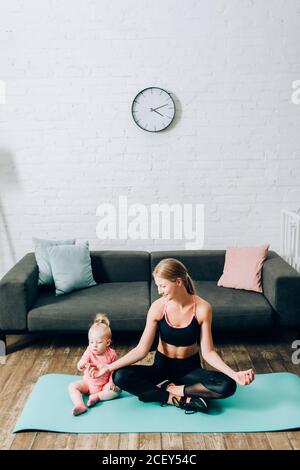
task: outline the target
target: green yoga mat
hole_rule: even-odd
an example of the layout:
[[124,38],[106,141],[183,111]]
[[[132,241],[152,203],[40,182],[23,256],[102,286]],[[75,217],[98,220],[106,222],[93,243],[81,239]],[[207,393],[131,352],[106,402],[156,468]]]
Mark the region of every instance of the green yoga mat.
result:
[[51,374],[42,376],[35,385],[13,432],[28,430],[39,430],[70,433],[134,433],[167,432],[186,433],[250,432],[284,430],[300,427],[300,378],[296,375],[289,373],[258,374],[250,386],[244,387],[238,386],[236,393],[230,398],[218,400],[209,400],[209,414],[198,413],[186,415],[183,410],[172,406],[161,407],[158,403],[142,403],[133,395],[123,392],[119,398],[111,401],[101,402],[80,416],[75,417],[71,414],[72,404],[68,395],[67,387],[70,382],[78,380],[78,376]]

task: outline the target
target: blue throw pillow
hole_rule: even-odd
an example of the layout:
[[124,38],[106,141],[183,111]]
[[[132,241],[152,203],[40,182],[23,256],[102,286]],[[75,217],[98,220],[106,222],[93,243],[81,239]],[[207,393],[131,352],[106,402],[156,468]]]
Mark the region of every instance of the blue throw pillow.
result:
[[39,273],[38,285],[50,285],[54,283],[54,281],[51,269],[50,261],[49,257],[48,248],[52,246],[67,245],[75,245],[75,239],[65,240],[46,240],[37,238],[33,238],[33,241],[35,249],[35,254],[37,265],[38,265]]
[[56,295],[59,295],[71,292],[71,291],[89,287],[96,285],[92,272],[91,261],[89,250],[88,243],[83,243],[76,245],[62,245],[49,247],[48,250],[56,291]]

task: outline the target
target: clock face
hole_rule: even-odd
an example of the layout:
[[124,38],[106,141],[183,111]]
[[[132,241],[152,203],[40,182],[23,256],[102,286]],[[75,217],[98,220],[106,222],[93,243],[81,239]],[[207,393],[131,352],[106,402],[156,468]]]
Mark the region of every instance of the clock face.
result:
[[157,132],[167,128],[173,120],[175,116],[175,104],[170,94],[161,88],[155,87],[149,87],[138,93],[132,104],[132,113],[135,123],[144,130],[151,132]]

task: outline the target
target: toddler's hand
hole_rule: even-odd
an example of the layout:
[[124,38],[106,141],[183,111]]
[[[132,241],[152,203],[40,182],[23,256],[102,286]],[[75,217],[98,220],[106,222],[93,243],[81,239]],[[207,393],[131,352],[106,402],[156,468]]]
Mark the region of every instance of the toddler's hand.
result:
[[88,375],[92,378],[97,378],[99,373],[99,371],[96,365],[94,363],[92,366],[91,364],[88,370]]
[[77,365],[78,370],[81,372],[83,372],[85,369],[87,365],[88,364],[84,362],[80,362],[80,360]]

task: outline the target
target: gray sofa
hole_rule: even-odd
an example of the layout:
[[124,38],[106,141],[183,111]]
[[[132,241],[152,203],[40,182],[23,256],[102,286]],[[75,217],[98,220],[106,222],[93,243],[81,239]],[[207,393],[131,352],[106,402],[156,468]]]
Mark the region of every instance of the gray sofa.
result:
[[5,334],[22,334],[26,332],[86,332],[95,314],[100,311],[108,312],[113,331],[140,331],[144,328],[147,311],[150,305],[158,296],[157,290],[150,273],[162,258],[173,257],[178,259],[186,265],[194,281],[199,295],[211,303],[213,310],[213,327],[225,329],[266,328],[277,325],[300,327],[300,275],[279,256],[274,252],[270,251],[263,267],[263,294],[248,291],[217,287],[217,282],[223,271],[225,256],[225,250],[201,251],[164,251],[151,253],[139,251],[91,251],[91,258],[94,277],[98,285],[56,297],[53,288],[38,287],[38,269],[33,252],[26,255],[0,280],[0,339],[5,340]]

